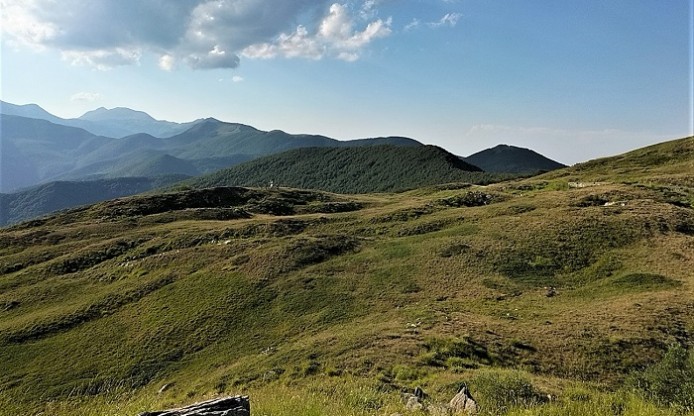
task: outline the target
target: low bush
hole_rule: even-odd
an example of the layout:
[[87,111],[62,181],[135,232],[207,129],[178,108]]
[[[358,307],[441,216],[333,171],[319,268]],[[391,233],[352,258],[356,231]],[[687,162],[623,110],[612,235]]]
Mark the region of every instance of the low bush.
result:
[[537,405],[543,402],[544,396],[536,389],[528,378],[517,372],[483,372],[471,381],[471,391],[475,392],[475,398],[480,405],[483,414],[495,415],[506,414],[510,409],[520,407],[529,407]]
[[627,383],[640,394],[662,406],[668,406],[684,412],[694,411],[694,350],[688,351],[678,344],[673,344],[668,350],[660,361],[647,368],[643,371],[632,375]]

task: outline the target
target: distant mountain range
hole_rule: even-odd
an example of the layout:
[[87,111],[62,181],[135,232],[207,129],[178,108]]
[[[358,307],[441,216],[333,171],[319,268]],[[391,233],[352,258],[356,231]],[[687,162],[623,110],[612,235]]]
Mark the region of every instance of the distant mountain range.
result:
[[266,132],[242,124],[226,123],[213,119],[202,120],[184,132],[168,138],[159,138],[145,133],[141,133],[117,139],[95,135],[83,129],[56,124],[45,120],[18,116],[2,115],[2,177],[0,181],[0,192],[10,192],[27,187],[56,180],[77,180],[140,176],[179,174],[194,176],[212,172],[219,169],[266,155],[303,147],[356,147],[389,144],[399,146],[422,146],[418,141],[400,137],[394,137],[341,141],[322,136],[308,135],[293,135],[277,130]]
[[567,166],[550,159],[532,150],[508,145],[499,145],[479,152],[462,159],[469,163],[479,167],[487,172],[498,172],[524,174],[534,174],[563,168]]
[[[293,135],[279,130],[263,131],[241,124],[224,122],[210,118],[187,123],[178,123],[156,120],[146,113],[125,108],[96,109],[74,119],[64,119],[51,114],[35,104],[17,105],[0,101],[0,193],[15,193],[2,196],[0,225],[71,206],[142,192],[162,183],[158,178],[184,178],[201,176],[248,162],[245,166],[200,179],[195,185],[214,182],[265,186],[271,179],[288,186],[307,187],[346,192],[392,191],[445,181],[467,181],[481,183],[500,177],[475,171],[522,173],[527,175],[564,166],[527,149],[499,146],[462,159],[430,148],[415,140],[403,137],[386,137],[341,141],[318,135]],[[395,149],[391,147],[419,148],[421,152]],[[312,148],[283,155],[279,153],[301,148]],[[377,149],[344,149],[385,145]],[[39,187],[55,181],[61,182],[47,187]],[[270,154],[278,156],[255,161]],[[62,197],[79,193],[80,197]]]
[[125,108],[106,109],[102,107],[86,113],[78,118],[70,119],[64,119],[51,114],[36,104],[17,105],[0,101],[0,114],[19,116],[43,120],[60,125],[80,128],[96,135],[116,138],[120,138],[139,133],[145,133],[157,137],[169,137],[186,130],[199,121],[185,123],[178,123],[166,121],[156,120],[146,113]]

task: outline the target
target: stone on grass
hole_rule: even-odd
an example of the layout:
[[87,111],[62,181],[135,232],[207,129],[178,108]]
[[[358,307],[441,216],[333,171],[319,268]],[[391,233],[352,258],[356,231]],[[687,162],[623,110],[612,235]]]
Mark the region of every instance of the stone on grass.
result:
[[463,383],[458,392],[449,403],[449,407],[454,415],[476,415],[479,411],[478,406],[476,402],[473,398],[468,389],[466,384]]

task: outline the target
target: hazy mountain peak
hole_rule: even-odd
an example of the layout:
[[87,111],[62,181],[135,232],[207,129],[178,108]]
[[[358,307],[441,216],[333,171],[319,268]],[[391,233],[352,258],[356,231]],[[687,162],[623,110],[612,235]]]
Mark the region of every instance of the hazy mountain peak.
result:
[[100,107],[94,110],[89,111],[82,115],[79,119],[84,120],[95,121],[118,120],[127,119],[131,120],[152,121],[157,121],[146,112],[134,110],[124,107],[117,107],[112,109],[108,109],[104,107]]
[[7,115],[10,115],[47,120],[53,122],[61,120],[61,119],[51,114],[38,105],[33,103],[21,105],[14,104],[2,101],[0,101],[0,113]]

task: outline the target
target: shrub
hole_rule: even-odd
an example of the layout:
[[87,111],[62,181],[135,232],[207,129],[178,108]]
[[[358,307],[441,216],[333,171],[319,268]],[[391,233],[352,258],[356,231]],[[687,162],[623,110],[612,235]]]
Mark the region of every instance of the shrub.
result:
[[484,372],[474,379],[471,383],[471,391],[480,404],[484,414],[488,414],[495,415],[504,414],[514,407],[527,407],[536,405],[542,402],[543,396],[537,391],[528,378],[517,372],[506,373],[498,372]]
[[628,384],[646,397],[663,406],[669,406],[684,411],[694,411],[694,350],[688,351],[678,344],[673,344],[668,350],[660,361],[641,372],[632,375]]
[[422,364],[438,367],[446,367],[449,359],[455,357],[463,359],[469,362],[475,362],[480,364],[489,365],[493,363],[495,358],[491,355],[486,346],[469,338],[430,338],[424,346],[428,350],[419,357]]

